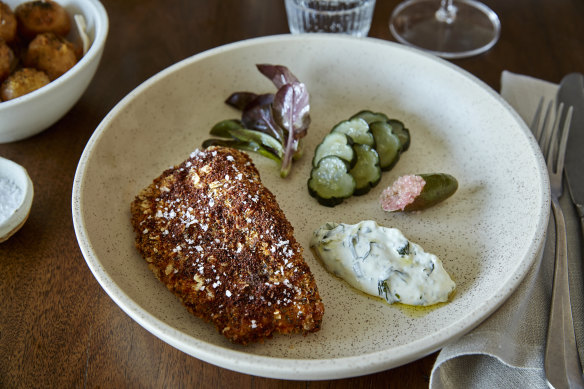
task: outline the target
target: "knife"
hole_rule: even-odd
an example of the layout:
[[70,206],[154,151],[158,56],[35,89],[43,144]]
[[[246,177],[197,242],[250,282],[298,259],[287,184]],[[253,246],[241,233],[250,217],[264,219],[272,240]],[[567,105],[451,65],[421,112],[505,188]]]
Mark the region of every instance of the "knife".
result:
[[573,106],[573,112],[570,131],[565,159],[565,171],[569,190],[572,200],[576,207],[584,234],[584,76],[579,73],[570,73],[563,78],[560,85],[557,96],[557,104],[564,103],[564,107]]

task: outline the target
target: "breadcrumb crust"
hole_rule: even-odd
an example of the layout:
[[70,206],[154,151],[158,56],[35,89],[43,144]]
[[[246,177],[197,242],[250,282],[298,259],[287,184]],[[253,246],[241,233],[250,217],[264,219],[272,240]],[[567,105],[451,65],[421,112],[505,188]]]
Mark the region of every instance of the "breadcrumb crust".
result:
[[183,303],[194,315],[213,323],[219,332],[235,343],[245,344],[271,337],[273,333],[307,333],[319,330],[324,310],[313,275],[303,258],[302,248],[293,235],[293,228],[280,208],[273,194],[261,183],[259,174],[248,155],[235,149],[220,147],[211,147],[203,151],[197,150],[183,163],[165,171],[137,195],[131,206],[132,222],[136,236],[136,246],[152,271]]

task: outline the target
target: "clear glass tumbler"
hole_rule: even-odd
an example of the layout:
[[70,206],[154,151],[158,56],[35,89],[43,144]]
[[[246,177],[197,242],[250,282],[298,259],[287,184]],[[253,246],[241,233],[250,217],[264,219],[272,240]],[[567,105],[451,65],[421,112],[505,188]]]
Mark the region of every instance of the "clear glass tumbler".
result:
[[375,4],[375,0],[285,0],[285,3],[290,31],[292,34],[324,32],[325,33],[342,33],[362,37],[368,34],[370,27]]

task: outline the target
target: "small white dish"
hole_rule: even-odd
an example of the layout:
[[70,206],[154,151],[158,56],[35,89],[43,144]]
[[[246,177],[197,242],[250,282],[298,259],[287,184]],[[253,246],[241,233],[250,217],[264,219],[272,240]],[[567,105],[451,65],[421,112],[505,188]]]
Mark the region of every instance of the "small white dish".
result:
[[[8,183],[18,188],[21,193],[18,197],[18,201],[14,203],[14,210],[7,212],[7,219],[0,211],[0,243],[4,242],[17,232],[24,224],[28,218],[32,204],[34,191],[32,182],[25,168],[14,162],[4,158],[0,157],[0,183]],[[5,200],[1,197],[5,194],[1,191],[2,187],[0,184],[0,199]]]

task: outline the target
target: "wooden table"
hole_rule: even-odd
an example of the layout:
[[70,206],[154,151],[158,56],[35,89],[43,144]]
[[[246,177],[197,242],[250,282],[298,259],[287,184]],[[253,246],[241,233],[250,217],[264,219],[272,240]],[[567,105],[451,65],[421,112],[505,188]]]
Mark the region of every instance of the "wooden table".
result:
[[[110,33],[100,68],[84,96],[64,118],[43,133],[23,141],[0,145],[0,155],[25,166],[35,184],[35,197],[30,218],[21,231],[0,246],[0,387],[140,387],[265,388],[269,387],[304,388],[427,387],[430,373],[436,354],[391,370],[361,377],[332,381],[307,382],[274,380],[237,373],[208,364],[185,354],[159,340],[130,319],[104,292],[87,267],[77,244],[71,218],[71,189],[76,166],[86,143],[102,119],[119,100],[146,79],[175,62],[208,49],[231,42],[260,36],[289,33],[282,0],[171,0],[103,0],[110,17]],[[496,46],[486,54],[453,62],[472,73],[498,91],[501,72],[505,69],[557,82],[564,74],[574,71],[584,72],[584,3],[580,0],[484,0],[501,17],[502,35]],[[388,19],[398,0],[378,0],[370,36],[392,41],[388,28]]]

